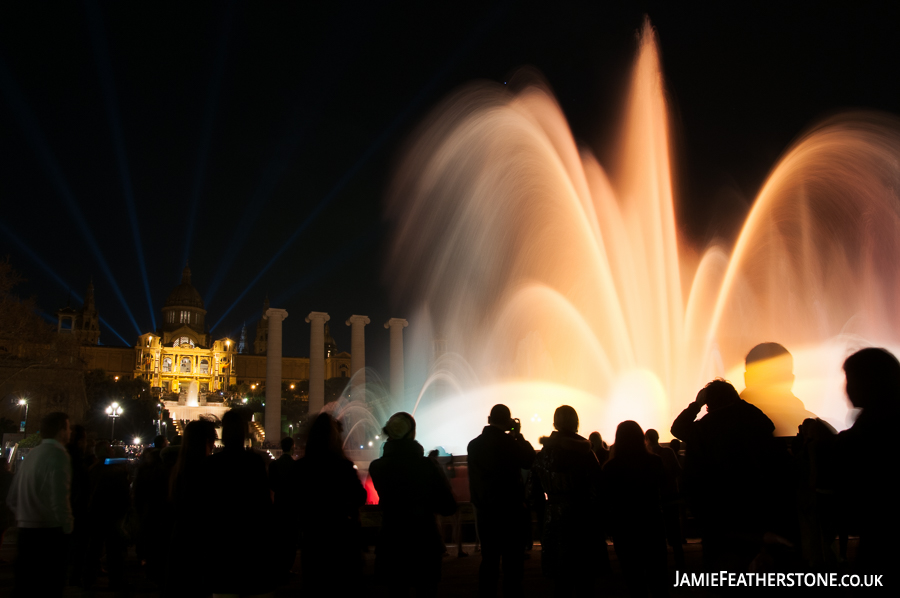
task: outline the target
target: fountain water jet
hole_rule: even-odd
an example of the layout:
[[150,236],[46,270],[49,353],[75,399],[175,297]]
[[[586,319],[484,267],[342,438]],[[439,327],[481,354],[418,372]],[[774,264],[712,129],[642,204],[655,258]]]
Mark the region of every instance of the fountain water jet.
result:
[[[673,417],[708,379],[727,374],[740,390],[743,356],[757,342],[778,341],[794,352],[798,396],[842,429],[846,410],[828,388],[841,386],[840,360],[855,347],[867,344],[898,345],[900,316],[889,309],[900,283],[900,219],[895,189],[900,189],[900,125],[891,117],[867,114],[836,117],[815,128],[786,153],[764,186],[731,253],[723,245],[707,248],[696,266],[690,264],[676,234],[666,107],[654,33],[647,23],[640,40],[618,154],[622,167],[611,177],[589,152],[577,148],[558,104],[541,84],[529,84],[516,93],[501,85],[472,85],[446,100],[415,136],[395,179],[388,208],[396,227],[391,264],[392,285],[401,297],[418,297],[448,348],[469,362],[479,382],[441,399],[420,398],[416,415],[423,444],[443,444],[455,453],[480,431],[492,403],[507,402],[531,438],[550,432],[553,408],[568,401],[580,412],[584,432],[596,428],[609,437],[619,421],[630,418],[667,436]],[[694,272],[688,288],[682,288],[682,270]]]
[[185,405],[191,407],[191,406],[195,407],[199,406],[199,402],[198,398],[199,394],[199,384],[197,380],[191,380],[187,388]]

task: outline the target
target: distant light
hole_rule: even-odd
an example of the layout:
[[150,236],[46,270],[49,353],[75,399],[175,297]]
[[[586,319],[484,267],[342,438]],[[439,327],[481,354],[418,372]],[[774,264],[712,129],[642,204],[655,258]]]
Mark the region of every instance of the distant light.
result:
[[135,437],[134,439],[134,443],[135,445],[139,445],[141,444],[141,440],[139,437]]
[[23,398],[18,401],[19,406],[23,406],[27,404],[27,400]]
[[243,405],[248,403],[248,398],[244,397],[242,400]]
[[369,441],[368,444],[369,447],[372,447],[373,446],[373,442],[371,441]]
[[365,447],[362,445],[360,445],[360,449],[363,449]]
[[380,437],[381,436],[377,435],[376,434],[375,439],[380,439]]
[[115,376],[114,379],[116,381],[120,380],[119,379],[119,376]]
[[290,387],[292,390],[296,387],[294,386],[296,385],[292,384],[291,383]]

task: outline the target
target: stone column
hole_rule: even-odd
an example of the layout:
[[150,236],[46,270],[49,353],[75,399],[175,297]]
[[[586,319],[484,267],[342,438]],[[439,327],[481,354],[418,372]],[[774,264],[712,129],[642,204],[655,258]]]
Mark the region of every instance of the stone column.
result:
[[403,341],[403,330],[408,324],[408,320],[397,318],[393,318],[384,324],[385,328],[390,330],[390,388],[392,397],[396,400],[402,400],[405,391],[404,386],[404,364]]
[[311,312],[306,318],[306,322],[311,324],[310,339],[309,410],[310,420],[324,408],[324,382],[325,378],[324,345],[324,323],[330,320],[330,316],[324,312]]
[[268,321],[268,335],[266,365],[266,384],[265,421],[265,440],[269,443],[280,443],[282,438],[281,427],[281,393],[282,371],[282,321],[288,317],[287,310],[271,308],[263,315]]
[[351,363],[350,374],[352,381],[352,385],[350,396],[351,400],[365,400],[365,347],[364,326],[370,323],[370,319],[366,316],[358,315],[353,315],[344,323],[348,326],[351,326]]

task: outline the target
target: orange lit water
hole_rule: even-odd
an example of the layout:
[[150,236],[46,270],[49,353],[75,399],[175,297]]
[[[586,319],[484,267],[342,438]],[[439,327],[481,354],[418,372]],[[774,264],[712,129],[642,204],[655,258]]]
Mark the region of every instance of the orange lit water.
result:
[[396,228],[387,280],[398,296],[420,298],[420,310],[411,320],[407,356],[430,355],[435,336],[449,353],[433,362],[420,394],[405,398],[407,410],[419,399],[416,415],[423,444],[460,452],[484,424],[491,404],[508,403],[531,441],[551,431],[553,409],[564,402],[577,407],[585,435],[596,428],[610,441],[617,423],[631,418],[667,437],[672,419],[711,377],[726,376],[742,389],[742,358],[756,342],[779,341],[795,354],[796,393],[809,408],[843,429],[847,423],[840,366],[846,355],[863,345],[895,346],[900,326],[896,300],[900,283],[900,219],[897,192],[900,187],[900,129],[896,120],[885,115],[853,114],[826,120],[795,143],[774,169],[760,193],[737,240],[701,250],[699,263],[687,263],[698,251],[680,245],[674,214],[667,109],[654,32],[647,24],[641,37],[616,153],[621,165],[613,178],[589,152],[577,146],[555,98],[538,83],[515,92],[494,84],[474,84],[447,99],[419,130],[397,172],[388,207]]

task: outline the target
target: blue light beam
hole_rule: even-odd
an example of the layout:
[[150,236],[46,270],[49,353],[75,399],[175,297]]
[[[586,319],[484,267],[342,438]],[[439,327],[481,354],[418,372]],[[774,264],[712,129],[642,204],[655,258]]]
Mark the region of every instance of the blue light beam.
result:
[[[357,238],[351,243],[347,244],[334,254],[326,261],[300,279],[286,291],[277,296],[272,302],[273,305],[284,305],[295,295],[308,287],[327,274],[332,273],[335,269],[357,253],[360,249],[376,239],[383,225],[379,224],[371,227],[367,233]],[[252,320],[257,312],[252,312],[242,321]],[[216,328],[225,317],[219,319],[210,331]],[[240,329],[239,325],[236,330]]]
[[41,131],[39,123],[27,105],[21,92],[18,88],[5,64],[0,59],[0,86],[7,101],[15,113],[17,122],[22,126],[25,136],[61,197],[104,274],[138,334],[142,333],[112,273],[110,268],[89,228],[87,223]]
[[144,285],[145,294],[153,330],[157,327],[144,255],[138,219],[123,135],[108,49],[104,33],[102,13],[94,0],[86,3],[88,13],[87,18],[93,44],[95,62],[102,88],[108,120],[114,143],[120,178],[124,193],[126,209],[130,223],[140,272]]
[[[37,254],[27,245],[11,230],[0,221],[0,233],[12,241],[16,245],[34,262],[40,267],[78,302],[83,304],[83,298]],[[100,321],[107,329],[121,340],[126,347],[132,345],[120,334],[103,318],[99,317]]]
[[[419,91],[409,103],[379,135],[356,162],[343,174],[341,178],[312,211],[303,222],[224,313],[216,323],[217,326],[224,318],[250,290],[316,218],[388,140],[414,110],[423,103],[443,78],[469,54],[497,22],[501,11],[499,6],[494,12],[482,21],[424,86]],[[210,298],[221,282],[218,272],[206,299]],[[223,260],[220,272],[227,268],[230,263]]]

